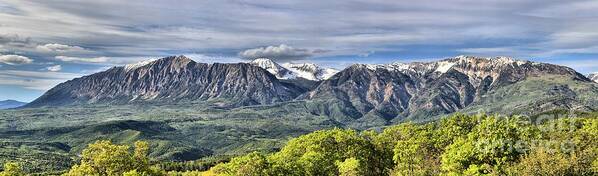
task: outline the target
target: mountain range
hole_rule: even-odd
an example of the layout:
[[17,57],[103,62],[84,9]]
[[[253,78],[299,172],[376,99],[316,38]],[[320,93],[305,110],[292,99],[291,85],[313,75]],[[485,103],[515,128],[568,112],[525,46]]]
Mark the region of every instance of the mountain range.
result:
[[550,64],[519,60],[507,57],[490,57],[458,56],[432,62],[393,63],[385,64],[355,64],[337,72],[331,69],[308,63],[278,63],[264,58],[242,63],[198,63],[184,56],[172,56],[118,67],[67,81],[54,87],[32,102],[20,108],[0,110],[0,142],[5,148],[0,148],[0,155],[27,160],[46,158],[43,162],[28,163],[28,168],[36,168],[40,171],[70,168],[69,164],[88,144],[98,140],[110,140],[116,143],[130,144],[138,140],[148,141],[152,149],[150,156],[159,160],[179,161],[194,160],[207,156],[223,156],[238,155],[257,150],[267,152],[279,150],[289,138],[318,130],[334,128],[377,129],[406,121],[421,122],[433,121],[456,112],[469,114],[482,112],[506,115],[519,114],[534,118],[544,114],[556,114],[561,112],[594,113],[598,110],[598,83],[568,67]]
[[27,104],[27,103],[14,100],[2,100],[4,101],[0,101],[0,109],[4,109],[15,108],[20,107],[26,104]]
[[332,117],[342,122],[371,118],[388,122],[418,119],[435,118],[444,114],[462,111],[479,111],[503,113],[514,113],[525,110],[536,113],[559,109],[590,111],[598,109],[598,87],[591,79],[567,67],[545,63],[518,60],[507,57],[486,58],[469,56],[459,56],[433,62],[395,63],[387,64],[355,64],[341,71],[323,68],[311,63],[295,64],[279,64],[271,60],[262,58],[246,63],[215,64],[198,63],[184,56],[173,56],[155,60],[114,68],[98,73],[74,79],[58,85],[24,107],[33,107],[99,104],[105,103],[118,104],[153,102],[165,103],[187,101],[192,102],[203,101],[219,107],[239,107],[253,105],[268,105],[295,101],[304,103],[310,113]]

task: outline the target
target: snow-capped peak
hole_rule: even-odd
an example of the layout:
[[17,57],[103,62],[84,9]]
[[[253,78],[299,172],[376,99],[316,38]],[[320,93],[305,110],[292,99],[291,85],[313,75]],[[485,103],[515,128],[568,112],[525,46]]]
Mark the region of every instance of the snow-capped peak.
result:
[[453,59],[447,59],[447,60],[458,63],[459,64],[469,64],[486,63],[490,63],[486,65],[490,65],[493,66],[518,65],[516,66],[522,65],[528,63],[533,63],[533,62],[521,60],[518,60],[511,57],[502,56],[494,57],[485,57],[467,56],[461,55],[459,56],[458,56]]
[[286,63],[282,65],[294,73],[299,77],[310,80],[318,81],[327,79],[340,71],[334,69],[328,68],[323,68],[315,64],[311,63]]
[[441,62],[437,62],[436,70],[435,70],[436,72],[445,73],[453,67],[456,63],[452,62],[444,61],[439,61]]
[[152,63],[153,62],[157,60],[155,59],[148,59],[150,60],[146,60],[135,63],[125,65],[125,70],[129,71],[135,69],[139,68]]
[[277,63],[269,59],[265,58],[259,58],[250,62],[250,64],[260,67],[266,70],[280,79],[290,79],[295,77],[294,75],[290,74],[289,75],[290,71]]
[[390,64],[362,64],[371,70],[384,69],[393,71],[410,72],[421,74],[425,74],[434,72],[438,73],[443,74],[456,67],[463,69],[472,67],[487,68],[489,69],[477,69],[480,70],[491,70],[499,68],[508,67],[520,66],[529,63],[534,64],[534,62],[519,60],[514,59],[510,57],[480,57],[460,55],[455,57],[442,60],[438,61],[428,62],[417,62],[405,63],[397,62]]
[[254,60],[250,63],[254,65],[265,69],[280,79],[288,79],[303,78],[309,80],[318,81],[322,80],[327,79],[338,72],[338,70],[327,68],[323,68],[315,64],[311,63],[289,63],[279,64],[269,59],[265,58],[260,58]]
[[249,62],[252,64],[261,67],[265,69],[277,69],[282,66],[269,59],[265,58],[259,58]]

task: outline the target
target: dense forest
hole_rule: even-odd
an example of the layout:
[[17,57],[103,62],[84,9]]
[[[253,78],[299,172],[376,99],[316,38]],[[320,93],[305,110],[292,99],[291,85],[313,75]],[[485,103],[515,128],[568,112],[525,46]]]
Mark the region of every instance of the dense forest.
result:
[[[71,176],[86,175],[123,175],[127,176],[148,175],[328,175],[558,175],[598,175],[598,119],[590,117],[564,118],[530,118],[521,116],[475,115],[456,114],[438,121],[421,124],[407,123],[387,127],[380,131],[371,130],[359,131],[348,129],[334,129],[317,131],[292,139],[279,151],[272,153],[255,152],[229,159],[225,157],[214,157],[197,161],[181,163],[169,163],[154,161],[147,156],[150,149],[147,142],[139,141],[132,146],[114,144],[109,141],[98,141],[88,146],[82,153],[79,160],[69,170],[62,173],[45,173]],[[16,161],[5,163],[0,176],[11,175],[24,175],[22,166]]]

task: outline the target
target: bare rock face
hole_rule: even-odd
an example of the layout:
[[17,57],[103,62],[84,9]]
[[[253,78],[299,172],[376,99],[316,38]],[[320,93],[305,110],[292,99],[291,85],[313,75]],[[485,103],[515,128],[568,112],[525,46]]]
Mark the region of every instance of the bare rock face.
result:
[[34,101],[27,105],[27,107],[54,106],[77,104],[104,103],[122,103],[152,101],[162,102],[185,101],[222,101],[225,105],[234,106],[265,104],[292,100],[304,91],[290,84],[280,82],[276,77],[265,70],[247,63],[229,64],[217,63],[213,64],[197,63],[184,56],[172,56],[149,62],[112,68],[106,71],[71,80],[56,86]]
[[405,64],[399,63],[376,65],[359,64],[353,65],[321,83],[314,90],[302,95],[298,99],[328,101],[333,99],[344,104],[349,110],[344,111],[360,113],[352,116],[357,117],[373,114],[380,116],[388,120],[401,119],[408,117],[424,117],[450,113],[458,111],[478,102],[487,95],[492,94],[496,90],[522,81],[532,77],[541,77],[549,75],[557,75],[585,83],[591,81],[571,68],[556,65],[516,60],[506,57],[484,58],[465,56],[459,56],[439,61],[423,63],[418,62]]

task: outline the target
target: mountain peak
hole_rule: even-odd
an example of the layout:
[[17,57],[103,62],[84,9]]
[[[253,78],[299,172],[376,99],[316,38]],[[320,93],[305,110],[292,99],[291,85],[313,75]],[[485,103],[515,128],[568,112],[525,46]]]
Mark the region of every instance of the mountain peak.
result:
[[252,65],[260,67],[266,70],[280,79],[285,79],[294,78],[294,75],[290,74],[290,71],[277,63],[267,58],[259,58],[250,62]]
[[[204,101],[211,100],[218,101],[218,106],[234,106],[264,104],[269,104],[293,99],[305,90],[290,84],[281,83],[265,70],[245,63],[209,64],[195,62],[184,56],[171,56],[149,62],[144,62],[123,67],[116,68],[75,79],[59,84],[34,101],[28,104],[27,107],[57,106],[102,103],[119,103],[161,101],[167,102],[178,101]],[[129,71],[124,68],[135,69]]]
[[159,59],[157,60],[160,61],[165,61],[179,63],[185,63],[194,62],[193,60],[183,55],[179,55],[177,56],[171,56]]
[[272,59],[264,58],[259,58],[249,62],[252,64],[261,67],[265,69],[279,69],[279,68],[283,66],[281,66],[277,63],[271,60]]
[[328,68],[323,68],[315,64],[311,63],[289,63],[279,64],[267,58],[259,58],[250,62],[250,64],[260,67],[266,70],[274,75],[280,79],[292,79],[301,78],[309,80],[316,81],[327,79],[339,71]]
[[136,63],[128,64],[124,66],[127,71],[136,69],[142,67],[146,65],[148,65],[156,61],[156,59],[150,59],[142,61]]
[[516,58],[505,56],[489,57],[485,57],[469,56],[461,55],[453,58],[449,58],[444,60],[445,61],[453,62],[462,64],[466,63],[470,64],[487,63],[491,63],[491,64],[496,66],[503,65],[522,65],[528,63],[532,63],[531,61],[515,59]]
[[156,64],[175,65],[186,65],[186,64],[194,62],[193,60],[183,55],[178,55],[180,56],[170,56],[159,59],[150,59],[142,61],[135,63],[125,65],[124,68],[127,72],[128,71],[134,70],[148,65]]

